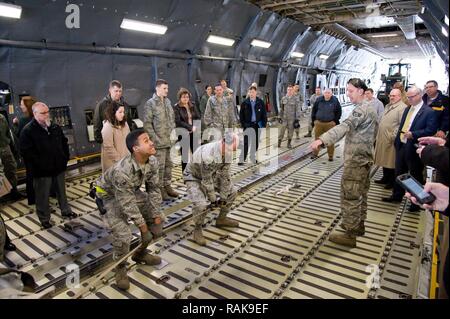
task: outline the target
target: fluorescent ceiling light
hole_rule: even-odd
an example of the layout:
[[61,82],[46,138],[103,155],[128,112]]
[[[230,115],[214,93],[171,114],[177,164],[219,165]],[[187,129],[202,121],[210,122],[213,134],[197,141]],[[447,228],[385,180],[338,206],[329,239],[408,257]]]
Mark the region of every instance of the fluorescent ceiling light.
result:
[[444,36],[448,37],[448,32],[444,26],[443,25],[441,30]]
[[231,39],[223,37],[213,35],[209,35],[207,42],[222,45],[229,46],[233,46],[235,42],[233,39]]
[[421,14],[424,14],[425,12],[425,7],[423,6],[421,10]]
[[445,15],[444,20],[445,23],[448,27],[449,25],[449,19],[447,15]]
[[291,57],[298,58],[302,58],[304,57],[304,53],[298,52],[292,52],[291,55]]
[[150,33],[159,34],[165,34],[168,28],[166,26],[155,24],[124,18],[122,22],[121,27],[123,29],[146,32]]
[[12,18],[20,19],[22,11],[22,7],[20,6],[4,3],[0,3],[0,16],[2,16]]
[[319,57],[320,59],[327,60],[329,57],[329,55],[323,54],[322,53]]
[[370,37],[375,38],[393,37],[397,37],[398,35],[399,34],[394,34],[390,33],[392,34],[378,34],[370,35]]
[[271,45],[272,44],[268,42],[255,39],[253,39],[251,43],[252,46],[255,46],[265,48],[269,48]]

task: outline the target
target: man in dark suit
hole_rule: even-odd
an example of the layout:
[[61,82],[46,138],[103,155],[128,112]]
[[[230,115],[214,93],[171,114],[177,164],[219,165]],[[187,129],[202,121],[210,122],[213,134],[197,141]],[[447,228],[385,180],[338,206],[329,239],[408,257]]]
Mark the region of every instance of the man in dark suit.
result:
[[249,90],[247,99],[245,99],[241,105],[240,112],[240,120],[241,126],[244,130],[244,147],[243,156],[241,152],[240,164],[237,165],[243,165],[247,158],[249,143],[251,144],[251,153],[252,161],[256,159],[256,153],[258,149],[259,139],[259,128],[266,128],[267,116],[265,104],[261,99],[257,97],[257,88],[252,86]]
[[[396,150],[395,173],[396,176],[409,172],[412,176],[422,184],[424,184],[424,178],[423,174],[424,166],[416,151],[415,145],[420,137],[431,136],[435,134],[438,128],[436,113],[430,108],[425,105],[422,100],[422,90],[416,87],[411,87],[406,94],[411,106],[405,108],[394,145]],[[395,183],[392,195],[381,199],[386,202],[400,202],[405,192],[398,183]],[[417,211],[421,208],[411,203],[410,212]]]

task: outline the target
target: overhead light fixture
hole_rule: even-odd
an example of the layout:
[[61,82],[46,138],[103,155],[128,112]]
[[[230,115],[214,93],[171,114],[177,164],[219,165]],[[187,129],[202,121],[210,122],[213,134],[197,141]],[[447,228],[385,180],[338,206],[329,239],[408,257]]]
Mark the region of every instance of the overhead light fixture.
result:
[[222,45],[229,46],[233,46],[235,42],[233,39],[231,39],[223,37],[213,35],[209,35],[208,39],[207,37],[207,42]]
[[449,17],[446,15],[445,14],[444,21],[447,26],[449,26]]
[[18,19],[20,19],[22,11],[22,7],[16,5],[4,3],[2,3],[4,2],[0,3],[0,16]]
[[255,46],[265,48],[269,48],[271,45],[272,44],[268,42],[255,39],[253,39],[251,43],[252,46]]
[[291,55],[291,57],[298,58],[302,58],[304,57],[304,53],[298,52],[292,52]]
[[399,45],[394,45],[394,48],[399,48]]
[[322,55],[319,55],[319,58],[323,60],[327,60],[329,57],[329,55],[324,54],[320,54]]
[[389,33],[391,34],[378,34],[370,35],[370,37],[375,38],[393,37],[397,37],[398,35],[399,34],[395,34]]
[[448,37],[448,32],[444,26],[443,25],[441,31],[444,36]]
[[426,9],[425,9],[424,5],[421,9],[421,14],[423,15],[424,14]]
[[162,35],[165,34],[168,28],[166,26],[162,25],[154,24],[140,21],[129,19],[124,18],[120,27],[123,29],[125,29],[144,32],[158,34]]

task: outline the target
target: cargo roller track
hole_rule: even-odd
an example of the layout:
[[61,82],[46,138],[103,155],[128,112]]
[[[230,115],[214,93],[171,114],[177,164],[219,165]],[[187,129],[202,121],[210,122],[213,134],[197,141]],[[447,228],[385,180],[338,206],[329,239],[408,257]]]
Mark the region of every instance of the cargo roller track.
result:
[[[382,203],[379,198],[391,193],[372,183],[369,195],[369,207],[365,236],[358,238],[358,248],[350,249],[328,242],[331,231],[341,231],[338,226],[340,219],[339,199],[342,162],[340,158],[331,163],[321,158],[313,161],[305,160],[275,174],[270,178],[249,187],[236,199],[231,216],[239,220],[242,227],[228,230],[216,228],[213,222],[218,212],[210,213],[205,224],[204,233],[208,243],[206,247],[197,246],[191,239],[192,225],[187,225],[182,229],[177,228],[170,232],[163,242],[152,245],[149,249],[159,254],[168,265],[157,268],[130,263],[129,273],[131,288],[126,292],[119,291],[111,275],[86,298],[304,298],[373,298],[382,293],[391,292],[386,298],[400,298],[404,295],[412,294],[413,284],[408,288],[408,284],[414,276],[416,259],[402,260],[403,267],[409,267],[409,271],[402,270],[403,278],[395,282],[404,290],[395,290],[389,280],[398,265],[399,243],[416,230],[416,239],[421,236],[420,229],[411,229],[410,222],[418,215],[404,212],[405,202],[400,205]],[[379,267],[381,278],[381,290],[370,289],[366,283],[370,274],[367,267]],[[416,256],[419,249],[417,242],[408,246],[409,252],[403,247],[401,253]],[[69,298],[75,294],[76,290],[68,290],[57,298]],[[337,154],[342,153],[342,147],[337,147]]]

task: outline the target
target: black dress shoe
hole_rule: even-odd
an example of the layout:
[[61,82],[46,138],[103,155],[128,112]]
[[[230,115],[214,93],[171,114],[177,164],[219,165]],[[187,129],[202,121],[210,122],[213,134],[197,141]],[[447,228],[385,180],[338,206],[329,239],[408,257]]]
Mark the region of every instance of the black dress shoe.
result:
[[242,162],[238,163],[238,166],[243,166],[244,164],[245,163]]
[[44,222],[43,224],[42,222],[42,226],[45,230],[46,229],[52,228],[53,225],[49,222]]
[[6,245],[5,243],[4,249],[7,251],[15,251],[17,249],[15,245],[11,243],[7,243]]
[[67,218],[72,219],[79,217],[78,215],[72,212],[66,215],[63,215],[63,218]]
[[329,159],[327,160],[331,162],[335,160],[333,158],[329,158]]
[[386,181],[382,179],[378,180],[375,180],[375,183],[378,184],[386,184]]
[[382,200],[384,202],[396,203],[400,203],[401,201],[401,199],[396,198],[392,196],[388,196],[390,197],[383,197]]

